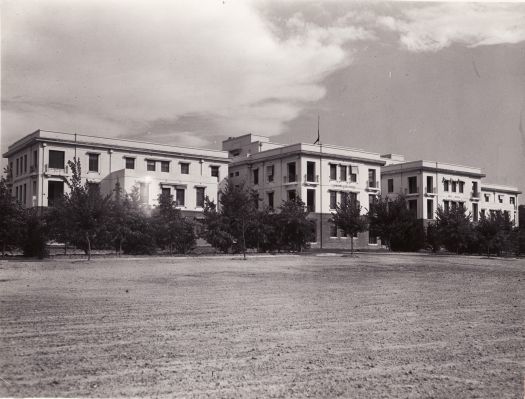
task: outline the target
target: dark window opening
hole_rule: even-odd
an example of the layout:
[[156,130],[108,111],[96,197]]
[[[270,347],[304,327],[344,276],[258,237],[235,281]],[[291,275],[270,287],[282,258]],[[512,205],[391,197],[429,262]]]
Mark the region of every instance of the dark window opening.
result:
[[126,159],[125,157],[125,165],[126,169],[135,169],[135,160],[136,159],[127,157]]
[[49,153],[49,168],[58,169],[64,169],[65,165],[65,153],[64,151],[60,151],[50,150]]
[[252,174],[253,172],[253,183],[254,185],[258,185],[259,183],[259,169],[253,169]]
[[147,160],[147,171],[155,171],[156,169],[156,162],[153,160]]
[[89,171],[92,172],[98,172],[99,168],[99,154],[88,154],[89,158]]
[[205,188],[203,187],[197,187],[196,190],[196,206],[199,207],[204,207],[205,195]]
[[169,172],[169,165],[170,165],[169,161],[162,161],[160,162],[161,166],[161,172]]
[[180,164],[181,170],[181,174],[189,174],[189,168],[190,164],[188,163],[182,163]]
[[48,181],[48,206],[52,207],[56,205],[59,200],[63,197],[64,193],[64,182],[56,181]]
[[176,206],[185,206],[185,189],[181,189],[177,188],[176,191]]

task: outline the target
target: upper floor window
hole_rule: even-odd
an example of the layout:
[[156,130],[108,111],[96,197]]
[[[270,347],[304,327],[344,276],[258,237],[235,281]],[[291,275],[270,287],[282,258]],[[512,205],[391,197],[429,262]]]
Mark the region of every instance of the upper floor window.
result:
[[464,191],[464,183],[463,181],[459,181],[459,193],[463,193]]
[[306,177],[306,181],[311,182],[315,182],[316,180],[315,172],[316,170],[315,166],[315,162],[309,161],[307,163],[307,170]]
[[378,185],[376,181],[376,170],[374,169],[369,169],[368,172],[368,181],[369,179],[368,187],[372,187],[376,188]]
[[335,191],[330,191],[330,199],[329,203],[330,209],[335,209],[337,205],[337,192]]
[[417,176],[411,176],[413,177],[408,177],[408,190],[410,194],[419,192],[418,191],[417,182]]
[[181,173],[182,174],[189,174],[189,168],[190,164],[188,163],[180,163]]
[[498,199],[499,203],[503,203],[503,195],[498,195]]
[[457,183],[456,181],[452,181],[452,192],[456,192],[457,190]]
[[205,188],[203,187],[196,187],[196,206],[199,207],[204,207],[205,195]]
[[63,151],[50,150],[49,153],[49,168],[58,169],[64,169],[65,165],[65,152]]
[[89,158],[89,171],[92,172],[98,172],[99,168],[99,154],[88,154]]
[[169,161],[162,161],[160,162],[161,166],[161,172],[169,172]]
[[448,180],[444,180],[443,182],[444,186],[444,191],[447,192],[449,191],[449,182]]
[[510,200],[510,204],[515,205],[515,197],[510,197],[509,200]]
[[32,165],[36,167],[38,162],[37,160],[38,158],[37,152],[35,149],[33,152],[33,161]]
[[126,169],[135,169],[135,158],[126,157],[125,160],[125,165]]
[[336,180],[337,178],[337,165],[333,164],[330,164],[330,179],[332,180]]
[[210,172],[212,177],[216,177],[218,180],[219,176],[219,166],[210,166]]
[[253,183],[254,185],[258,185],[259,183],[259,169],[253,169],[252,174],[253,172]]
[[267,176],[267,181],[269,182],[273,182],[274,180],[274,165],[268,165],[266,170]]
[[177,188],[176,191],[176,206],[185,206],[185,189],[181,188]]
[[153,160],[147,160],[147,171],[156,171],[156,162]]
[[387,184],[387,189],[388,193],[393,193],[394,191],[394,180],[392,179],[388,179]]
[[24,155],[24,173],[27,173],[27,155],[28,154]]
[[346,181],[347,179],[347,166],[343,165],[341,165],[340,168],[340,180],[342,181]]
[[490,196],[489,194],[485,194],[484,196],[485,200],[485,202],[489,202],[490,200]]

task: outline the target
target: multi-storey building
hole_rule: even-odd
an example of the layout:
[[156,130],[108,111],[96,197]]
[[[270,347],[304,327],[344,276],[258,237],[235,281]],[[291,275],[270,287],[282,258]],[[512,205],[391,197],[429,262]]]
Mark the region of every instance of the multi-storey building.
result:
[[[483,184],[481,179],[485,176],[480,168],[420,160],[420,161],[392,163],[383,167],[381,173],[381,186],[383,194],[390,197],[402,194],[406,197],[409,207],[418,218],[428,222],[434,220],[437,207],[440,206],[444,209],[451,209],[462,205],[471,214],[473,222],[479,220],[480,215],[488,209],[505,211],[509,211],[512,220],[517,223],[516,212],[519,192],[515,187],[497,186]],[[489,202],[484,200],[490,198]]]
[[515,187],[495,184],[483,183],[481,187],[480,212],[482,214],[488,214],[499,210],[508,215],[510,219],[514,221],[516,225],[519,225],[518,204],[519,195],[521,192]]
[[179,208],[186,213],[194,213],[202,211],[205,196],[216,201],[218,191],[222,180],[227,177],[229,159],[227,152],[214,150],[176,146],[129,140],[98,137],[76,134],[38,130],[12,144],[4,155],[8,159],[9,173],[8,178],[13,195],[26,207],[36,206],[41,207],[51,206],[68,188],[66,181],[71,175],[67,160],[80,159],[83,179],[91,184],[99,185],[101,192],[106,194],[111,193],[118,181],[123,190],[129,193],[134,186],[138,188],[141,200],[148,205],[154,205],[160,193],[168,192],[173,195]]
[[243,182],[249,187],[258,191],[262,203],[270,208],[278,208],[282,202],[299,196],[305,203],[310,213],[309,217],[316,222],[316,241],[311,247],[330,248],[350,248],[349,239],[354,239],[356,248],[373,248],[378,246],[377,237],[369,237],[368,232],[360,234],[355,238],[344,237],[330,221],[334,209],[344,196],[349,196],[360,202],[364,213],[368,210],[370,202],[374,200],[380,192],[381,168],[385,163],[380,154],[361,150],[329,145],[317,145],[301,143],[286,145],[270,142],[267,137],[250,134],[224,140],[222,149],[229,152],[233,162],[229,165],[229,176],[234,183]]

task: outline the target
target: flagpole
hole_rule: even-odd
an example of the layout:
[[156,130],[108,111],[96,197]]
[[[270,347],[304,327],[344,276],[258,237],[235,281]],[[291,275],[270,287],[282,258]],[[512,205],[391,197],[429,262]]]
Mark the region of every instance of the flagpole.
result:
[[323,224],[322,226],[323,218],[322,214],[323,210],[323,189],[322,184],[323,180],[322,169],[322,144],[320,140],[320,116],[318,113],[318,134],[317,143],[319,144],[320,148],[320,177],[319,181],[320,193],[320,214],[319,212],[320,220],[320,249],[323,249]]

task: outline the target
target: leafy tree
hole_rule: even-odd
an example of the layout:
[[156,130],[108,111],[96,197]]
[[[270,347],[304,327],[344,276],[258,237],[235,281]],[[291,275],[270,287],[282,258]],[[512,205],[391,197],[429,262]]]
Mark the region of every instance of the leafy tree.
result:
[[393,251],[415,251],[423,247],[425,234],[422,223],[416,217],[408,208],[407,202],[405,196],[399,195],[396,199],[383,198],[379,197],[370,207],[368,214],[369,228],[374,234],[379,236],[384,243]]
[[227,181],[225,188],[220,192],[220,203],[221,207],[220,212],[224,219],[222,222],[223,226],[227,227],[226,231],[232,236],[243,254],[244,259],[246,259],[246,234],[250,226],[257,211],[255,204],[256,204],[257,193],[253,190],[246,189],[244,184],[234,185],[231,181]]
[[173,196],[169,194],[161,194],[159,197],[159,204],[154,213],[153,221],[156,231],[156,240],[160,247],[168,248],[170,254],[172,254],[174,249],[179,253],[186,253],[194,248],[196,240],[193,224],[188,220],[182,216],[180,210],[176,208],[176,203],[173,199]]
[[21,206],[11,194],[5,178],[1,176],[0,181],[0,247],[3,255],[5,255],[6,251],[16,246],[20,242],[23,232],[22,228],[24,220],[24,214],[23,209]]
[[74,158],[74,161],[67,161],[73,177],[65,181],[70,190],[57,205],[59,217],[64,218],[69,222],[62,225],[66,230],[68,240],[76,245],[81,247],[85,250],[89,261],[91,258],[92,245],[99,236],[103,235],[107,228],[108,214],[110,195],[104,197],[100,194],[100,190],[94,186],[90,186],[89,182],[82,183],[80,159]]
[[307,218],[309,212],[306,209],[305,203],[299,197],[283,202],[279,209],[279,213],[275,214],[273,218],[275,225],[274,229],[277,233],[279,247],[288,249],[299,252],[306,248],[309,242],[313,241],[314,226],[314,222]]
[[436,227],[440,240],[448,251],[454,252],[458,254],[467,250],[470,244],[475,238],[473,226],[471,222],[471,216],[463,206],[458,206],[445,211],[441,206],[438,206],[436,213]]
[[216,204],[206,196],[203,213],[203,229],[200,236],[207,241],[213,247],[224,253],[228,253],[234,244],[235,238],[229,231],[229,225],[228,225],[225,217],[220,213],[217,210]]
[[481,246],[486,249],[487,257],[492,252],[496,253],[499,257],[503,251],[513,251],[513,240],[515,240],[514,234],[513,224],[508,214],[505,214],[500,211],[497,211],[488,215],[482,215],[476,227],[476,229]]
[[24,214],[23,231],[21,246],[24,256],[33,257],[37,257],[41,259],[49,255],[49,252],[47,248],[47,244],[49,237],[49,230],[46,217],[39,215],[38,208],[30,208],[25,210]]
[[438,252],[441,246],[441,242],[438,229],[435,223],[431,223],[427,225],[426,234],[426,239],[427,245],[431,248],[434,253]]
[[368,225],[365,217],[361,213],[361,207],[358,201],[352,200],[349,195],[342,199],[340,204],[336,205],[335,213],[332,213],[332,217],[331,222],[338,228],[342,230],[344,235],[351,237],[351,252],[353,255],[354,249],[354,242],[353,237],[359,233],[367,230]]

